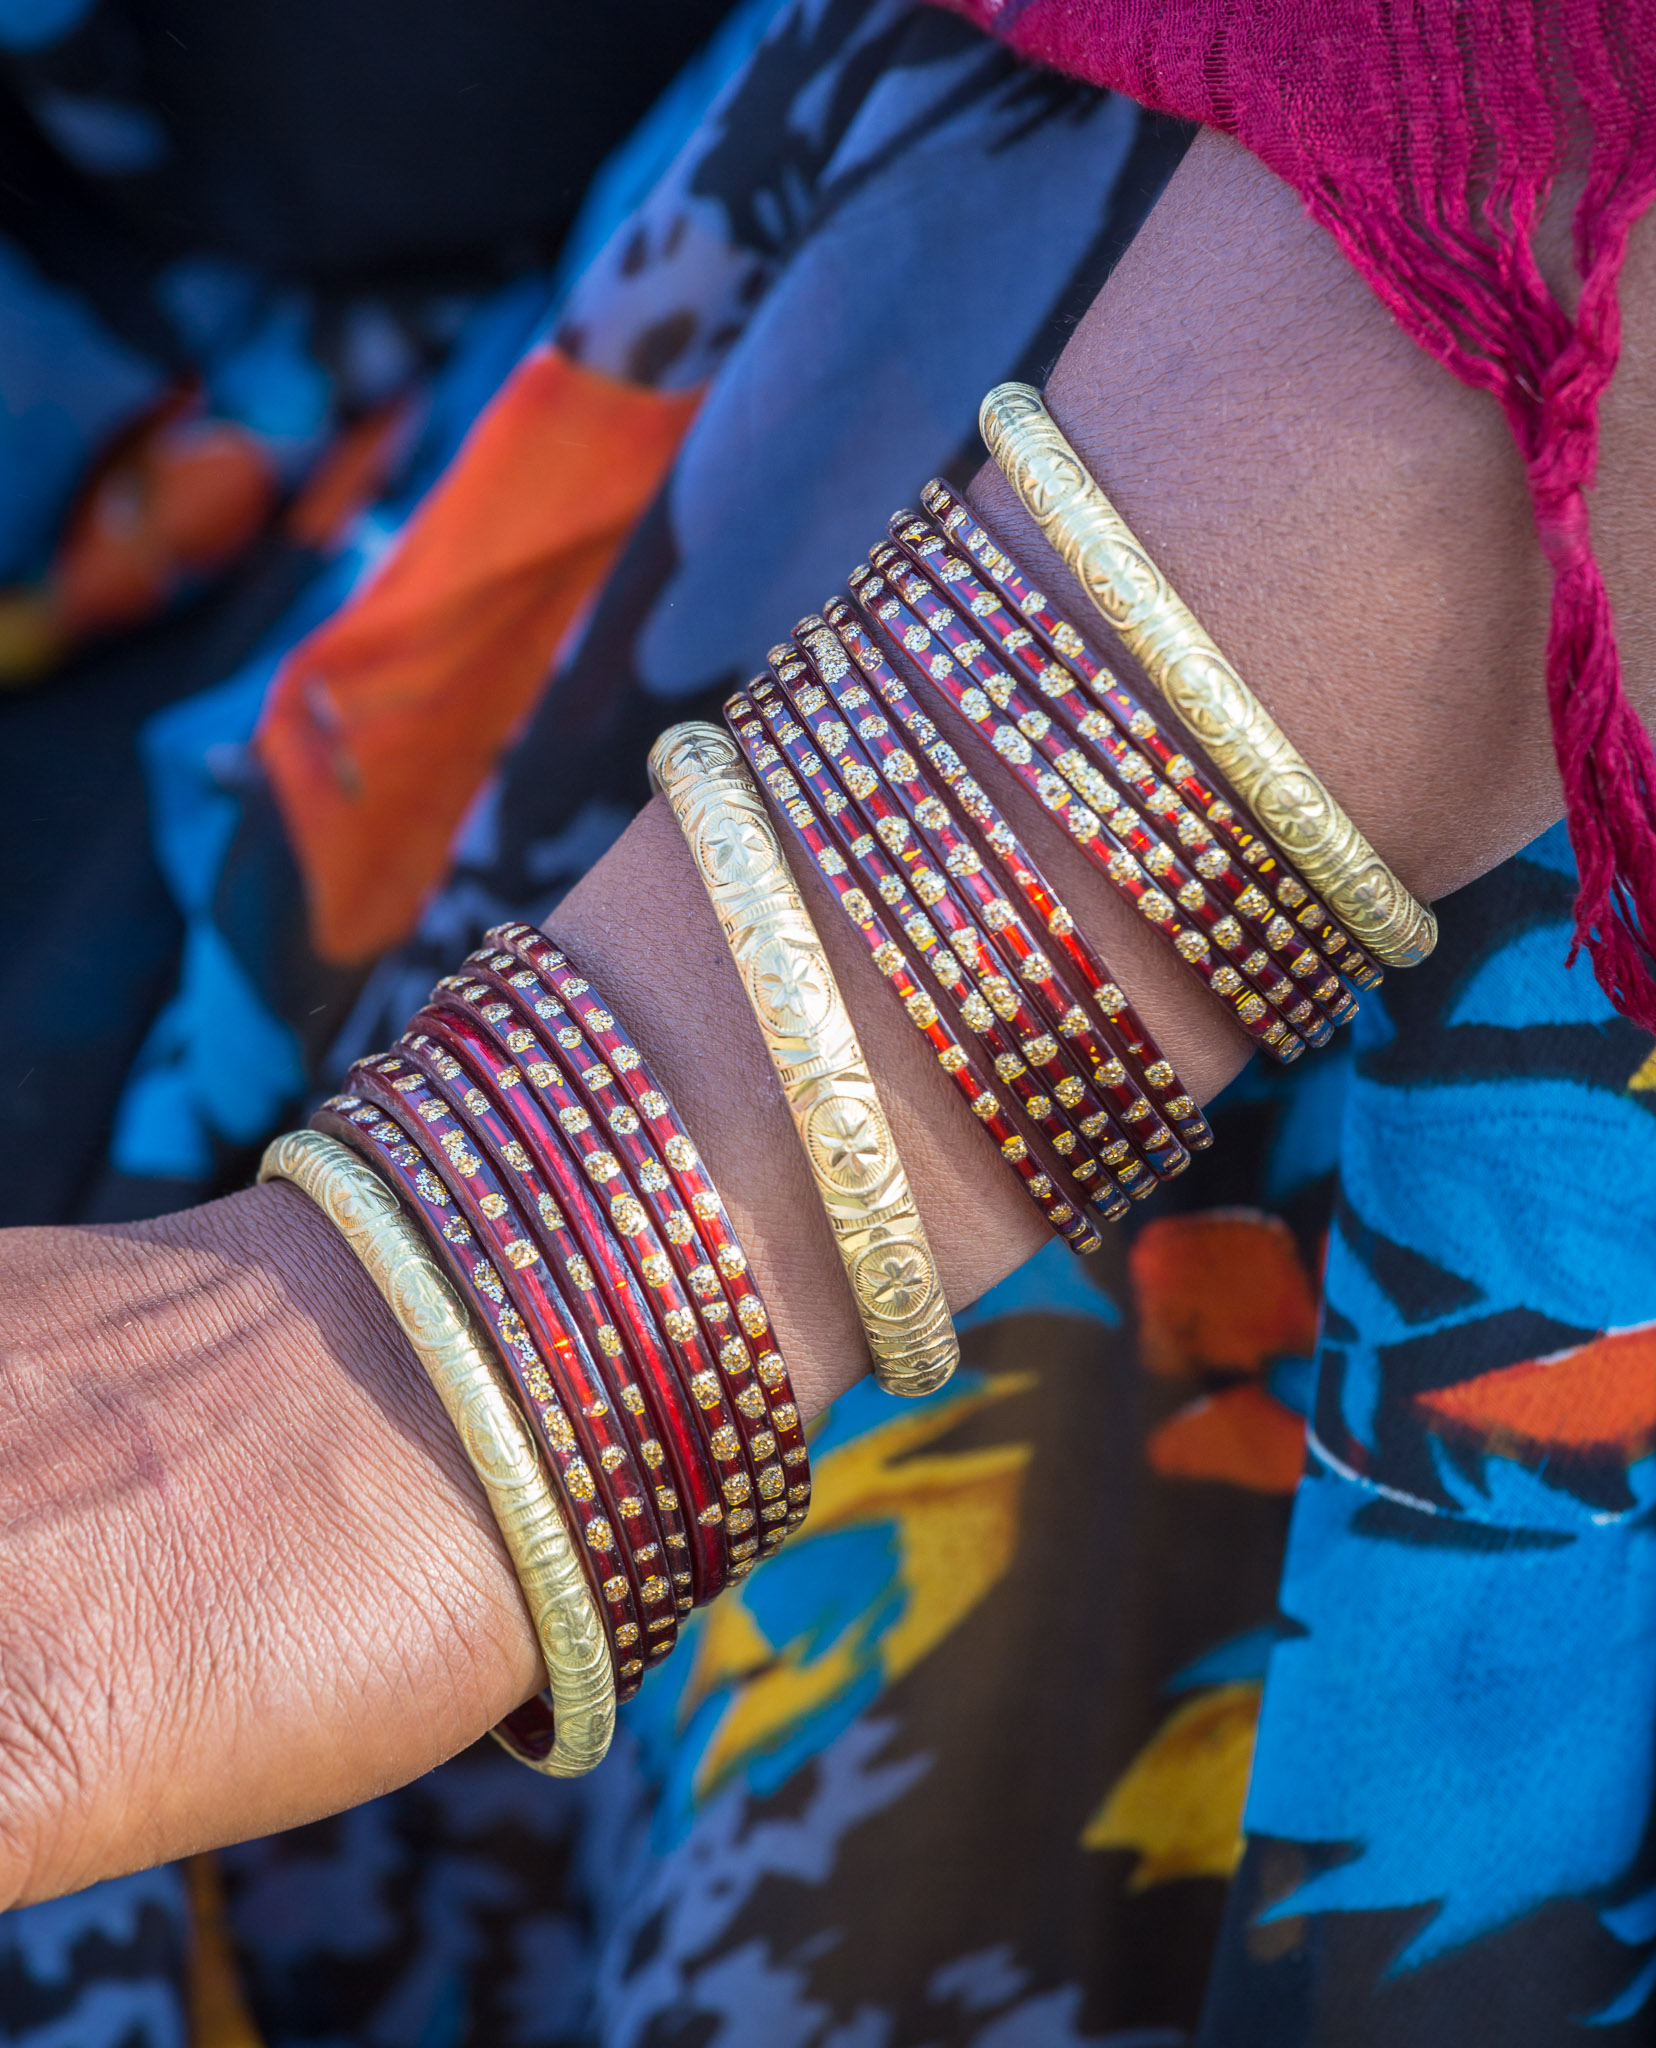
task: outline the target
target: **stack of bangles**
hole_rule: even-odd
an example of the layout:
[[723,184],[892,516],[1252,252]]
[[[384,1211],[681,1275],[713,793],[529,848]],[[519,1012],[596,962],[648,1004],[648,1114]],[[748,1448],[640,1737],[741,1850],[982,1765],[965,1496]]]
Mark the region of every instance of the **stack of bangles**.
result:
[[[651,750],[650,771],[681,826],[774,1064],[853,1291],[879,1382],[895,1394],[929,1393],[959,1358],[943,1287],[873,1079],[761,793],[768,794],[799,857],[820,874],[911,1021],[1053,1231],[1078,1254],[1213,1141],[1205,1119],[1091,941],[948,737],[951,719],[973,730],[1260,1047],[1283,1064],[1326,1042],[1387,965],[1411,965],[1432,949],[1436,924],[1387,869],[1173,591],[1027,386],[1003,385],[984,402],[983,437],[1025,508],[1169,709],[1153,709],[1114,675],[945,484],[934,481],[850,580],[726,706],[727,727],[677,725]],[[609,1745],[616,1708],[671,1651],[687,1614],[748,1574],[806,1518],[812,1485],[801,1418],[746,1256],[694,1141],[619,1021],[577,966],[532,926],[508,923],[438,986],[392,1052],[363,1059],[304,1129],[271,1144],[260,1176],[295,1182],[336,1224],[390,1305],[458,1428],[516,1567],[547,1666],[550,1688],[494,1731],[514,1755],[559,1776],[589,1770]]]

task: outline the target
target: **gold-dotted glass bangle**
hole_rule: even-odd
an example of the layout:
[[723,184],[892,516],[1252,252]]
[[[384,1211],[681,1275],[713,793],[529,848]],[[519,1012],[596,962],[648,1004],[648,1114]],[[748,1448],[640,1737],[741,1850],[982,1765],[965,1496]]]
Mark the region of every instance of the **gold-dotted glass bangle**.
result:
[[555,1725],[555,1738],[545,1755],[529,1753],[505,1728],[493,1732],[513,1756],[550,1776],[576,1776],[601,1761],[614,1734],[616,1679],[599,1612],[534,1442],[494,1360],[414,1224],[383,1180],[343,1144],[319,1132],[301,1129],[274,1140],[262,1158],[259,1180],[288,1180],[309,1197],[335,1225],[392,1311],[444,1405],[482,1485],[517,1573],[547,1668]]
[[988,392],[980,412],[980,430],[993,458],[1046,538],[1101,614],[1264,828],[1359,941],[1384,963],[1402,968],[1422,961],[1436,943],[1437,922],[1392,873],[1195,618],[1085,467],[1032,387],[1008,382]]
[[692,722],[676,726],[659,737],[650,755],[651,776],[672,807],[719,920],[784,1092],[857,1303],[880,1386],[897,1395],[925,1395],[945,1382],[958,1364],[959,1351],[935,1261],[854,1027],[755,786],[732,739],[711,724]]

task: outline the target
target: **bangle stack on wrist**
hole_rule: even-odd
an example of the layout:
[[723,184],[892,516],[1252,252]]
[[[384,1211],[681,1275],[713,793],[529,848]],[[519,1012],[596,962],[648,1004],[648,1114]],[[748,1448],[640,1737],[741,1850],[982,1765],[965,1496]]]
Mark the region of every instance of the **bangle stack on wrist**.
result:
[[[307,1141],[360,1155],[351,1164],[423,1226],[422,1277],[492,1349],[499,1393],[523,1419],[581,1576],[564,1596],[586,1603],[601,1625],[611,1720],[650,1666],[671,1653],[684,1615],[742,1578],[806,1516],[811,1491],[801,1420],[767,1312],[722,1201],[688,1133],[612,1014],[562,954],[529,926],[502,926],[458,974],[444,978],[394,1050],[356,1063],[343,1091],[315,1112],[316,1131],[277,1141],[264,1173],[293,1179],[284,1149]],[[496,1734],[522,1759],[554,1774],[591,1767],[591,1742],[570,1746],[555,1684],[550,1699],[512,1717]]]
[[[935,479],[921,495],[942,530],[984,580],[973,579],[965,564],[944,555],[940,539],[904,537],[908,521],[898,514],[891,527],[924,569],[935,565],[939,576],[990,635],[998,652],[1046,694],[1068,697],[1060,685],[1067,670],[1117,731],[1102,732],[1086,713],[1075,721],[1079,741],[1110,741],[1112,761],[1121,762],[1128,742],[1149,756],[1155,771],[1261,886],[1346,978],[1362,990],[1379,985],[1380,968],[1318,907],[1269,842],[1256,833],[1168,735],[1154,716],[1115,676],[985,532],[947,485]],[[1164,818],[1171,806],[1164,797],[1156,815]]]
[[852,578],[854,595],[870,625],[889,629],[929,678],[935,690],[987,741],[1138,914],[1165,937],[1185,966],[1228,1006],[1244,1030],[1272,1056],[1285,1063],[1325,1040],[1333,1027],[1327,1014],[1305,997],[1260,943],[1258,912],[1270,913],[1262,891],[1243,892],[1242,912],[1255,911],[1246,924],[1226,908],[1176,849],[1154,834],[1146,792],[1124,777],[1108,779],[1087,764],[1057,721],[1020,688],[893,546],[874,550],[875,574]]
[[[1192,1153],[1212,1145],[1212,1132],[1135,1009],[1005,817],[926,716],[846,600],[835,599],[824,613],[861,674],[957,799],[993,863],[1078,976],[1086,997],[1060,1019],[1059,1034],[1076,1042],[1090,1060],[1100,1085],[1113,1089],[1122,1084],[1116,1067],[1127,1067]],[[861,680],[847,683],[836,700],[860,719],[877,706]],[[816,621],[806,620],[801,633],[807,646],[817,646]]]
[[[780,758],[765,736],[756,714],[732,709],[729,719],[747,758],[781,802],[810,857],[816,861],[852,925],[860,933],[912,1023],[930,1043],[938,1061],[996,1143],[1052,1227],[1079,1251],[1095,1250],[1101,1241],[1091,1222],[1066,1200],[1042,1170],[983,1069],[940,1013],[924,987],[913,956],[895,934],[901,930],[856,883],[831,827],[773,776],[779,773],[771,764]],[[922,959],[943,951],[928,927],[912,940]],[[957,965],[947,977],[952,982],[960,978]]]
[[[921,1395],[944,1383],[959,1357],[941,1281],[871,1070],[761,795],[762,789],[978,1123],[1056,1235],[1078,1254],[1213,1141],[1209,1125],[1113,972],[950,739],[969,728],[1265,1053],[1285,1063],[1326,1042],[1381,972],[1429,952],[1436,926],[1385,866],[1180,601],[1026,386],[1002,386],[984,402],[984,437],[1027,509],[1211,765],[1176,742],[1169,721],[1120,680],[944,483],[933,482],[849,581],[726,706],[727,726],[677,725],[651,749],[650,771],[680,825],[787,1100],[884,1388]],[[577,967],[532,925],[508,923],[438,986],[393,1050],[357,1062],[340,1094],[267,1153],[261,1177],[292,1179],[334,1220],[395,1312],[459,1428],[517,1568],[549,1672],[549,1691],[494,1732],[522,1760],[559,1775],[591,1768],[608,1742],[616,1708],[673,1649],[686,1616],[752,1571],[807,1515],[811,1484],[804,1432],[766,1306],[698,1147],[615,1015]]]

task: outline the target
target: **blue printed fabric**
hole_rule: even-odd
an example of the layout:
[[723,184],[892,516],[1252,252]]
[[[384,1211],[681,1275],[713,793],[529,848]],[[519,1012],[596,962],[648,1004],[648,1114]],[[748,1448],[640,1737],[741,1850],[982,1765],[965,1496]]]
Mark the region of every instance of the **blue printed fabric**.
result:
[[[1219,1144],[1083,1267],[1053,1246],[962,1318],[963,1371],[929,1401],[899,1404],[858,1386],[815,1429],[813,1515],[789,1548],[690,1624],[679,1652],[647,1681],[602,1769],[574,1785],[530,1778],[487,1743],[356,1811],[0,1920],[0,2037],[34,2048],[1172,2048],[1547,2048],[1656,2040],[1656,1875],[1649,1849],[1656,1716],[1656,1592],[1647,1560],[1656,1483],[1656,1266],[1650,1247],[1653,1050],[1566,961],[1573,864],[1556,832],[1442,906],[1440,951],[1369,998],[1346,1041],[1282,1076],[1249,1069],[1213,1110]],[[120,1069],[127,1144],[256,1142],[278,1110],[265,1031],[312,1087],[394,1032],[434,978],[502,914],[545,914],[641,801],[648,742],[674,717],[707,710],[832,589],[930,473],[971,476],[977,398],[999,376],[1041,377],[1179,159],[1187,131],[1043,72],[909,0],[787,0],[724,95],[654,131],[663,175],[633,203],[640,233],[595,239],[567,300],[611,347],[673,310],[699,335],[710,386],[675,463],[462,835],[416,936],[348,987],[262,928],[246,877],[281,834],[255,789],[198,772],[218,736],[250,728],[270,661],[253,645],[148,728],[154,843],[194,949],[136,1072]],[[474,411],[508,348],[449,364]],[[233,1984],[228,2004],[201,1996],[209,1967]],[[211,949],[234,947],[234,1002]]]
[[1248,1811],[1250,1849],[1234,1896],[1205,2038],[1218,2043],[1462,2038],[1520,2044],[1652,2038],[1656,1958],[1656,1870],[1650,1862],[1652,1731],[1656,1726],[1656,1555],[1651,1538],[1656,1341],[1650,1040],[1615,1014],[1582,961],[1566,969],[1575,868],[1561,827],[1445,906],[1441,949],[1361,1023],[1342,1129],[1310,1456],[1294,1514]]

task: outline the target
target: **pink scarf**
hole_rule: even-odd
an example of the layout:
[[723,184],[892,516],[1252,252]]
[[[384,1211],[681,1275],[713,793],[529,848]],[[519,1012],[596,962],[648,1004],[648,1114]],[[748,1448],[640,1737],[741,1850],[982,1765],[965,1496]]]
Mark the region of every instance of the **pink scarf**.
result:
[[[1631,225],[1656,194],[1656,0],[1026,0],[944,0],[1028,56],[1234,136],[1295,190],[1411,337],[1464,382],[1491,391],[1503,408],[1526,468],[1540,539],[1555,578],[1545,676],[1579,879],[1575,935],[1616,1007],[1646,1030],[1656,1027],[1656,756],[1623,691],[1611,606],[1592,547],[1587,495],[1595,480],[1599,400],[1616,365],[1620,334],[1617,283]],[[1531,243],[1565,150],[1567,128],[1584,133],[1586,183],[1573,222],[1581,295],[1573,321],[1542,282]]]

